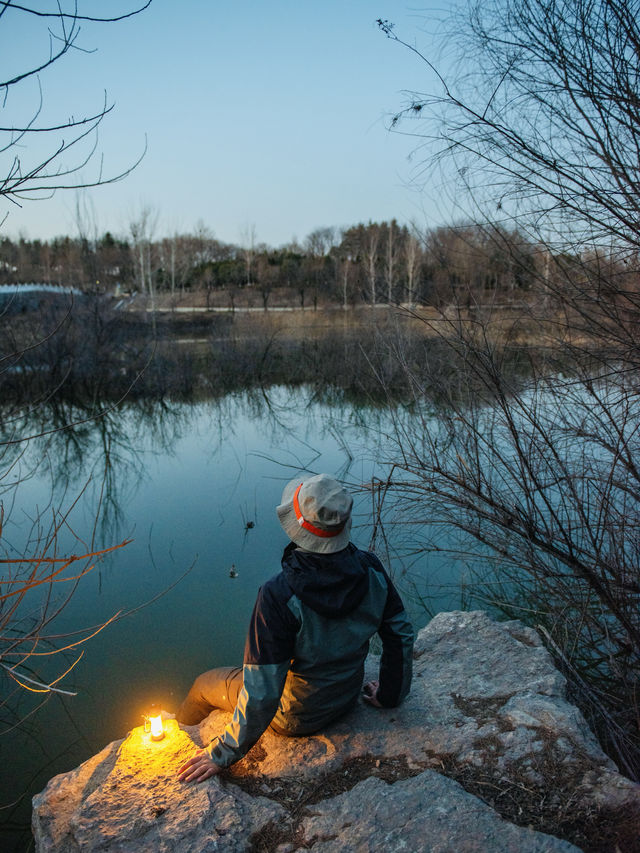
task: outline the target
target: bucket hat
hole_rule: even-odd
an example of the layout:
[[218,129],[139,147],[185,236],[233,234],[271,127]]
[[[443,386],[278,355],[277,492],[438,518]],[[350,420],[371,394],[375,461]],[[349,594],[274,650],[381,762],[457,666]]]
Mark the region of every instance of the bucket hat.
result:
[[276,509],[279,520],[285,532],[295,544],[308,551],[319,553],[334,553],[341,550],[348,545],[351,526],[351,512],[353,501],[351,496],[338,481],[325,473],[311,476],[302,476],[291,481],[284,488],[281,503]]

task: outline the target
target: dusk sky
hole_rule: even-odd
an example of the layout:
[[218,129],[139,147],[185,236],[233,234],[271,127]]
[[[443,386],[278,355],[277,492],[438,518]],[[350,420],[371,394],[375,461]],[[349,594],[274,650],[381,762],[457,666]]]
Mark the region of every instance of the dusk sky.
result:
[[[305,237],[315,227],[394,218],[430,225],[442,217],[430,195],[412,185],[414,164],[409,159],[419,140],[387,131],[390,115],[405,103],[403,89],[435,90],[434,78],[425,63],[381,34],[374,21],[380,17],[394,21],[398,33],[437,59],[437,39],[432,35],[447,8],[448,0],[428,0],[415,7],[396,0],[322,0],[227,0],[223,2],[153,0],[149,10],[118,24],[84,24],[77,45],[95,53],[72,51],[40,78],[44,104],[41,120],[59,121],[91,113],[100,107],[105,92],[115,108],[102,124],[99,139],[106,174],[115,174],[135,161],[148,143],[144,160],[126,180],[90,193],[99,231],[124,233],[143,205],[151,205],[158,213],[156,236],[193,230],[200,219],[223,241],[242,242],[242,234],[254,225],[257,240],[274,246]],[[57,193],[54,199],[24,202],[22,209],[12,206],[0,233],[43,238],[75,233],[75,193]],[[45,24],[14,10],[0,21],[0,63],[4,80],[28,65],[40,63],[50,48]],[[4,127],[23,120],[38,107],[38,88],[34,81],[11,88],[0,118]],[[116,3],[89,2],[79,5],[84,14],[133,8],[120,0]],[[35,142],[19,151],[25,165],[37,154]],[[100,161],[96,160],[81,173],[92,180]],[[6,175],[6,154],[0,165]]]

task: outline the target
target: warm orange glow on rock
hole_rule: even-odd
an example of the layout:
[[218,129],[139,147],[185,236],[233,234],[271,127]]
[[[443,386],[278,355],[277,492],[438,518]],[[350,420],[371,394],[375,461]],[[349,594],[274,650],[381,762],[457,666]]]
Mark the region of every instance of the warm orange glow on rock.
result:
[[187,732],[182,731],[175,719],[163,720],[164,736],[161,741],[153,741],[150,732],[139,726],[133,729],[119,748],[118,766],[134,774],[142,781],[167,776],[176,776],[176,785],[179,786],[176,773],[179,767],[195,754],[200,744],[193,741]]

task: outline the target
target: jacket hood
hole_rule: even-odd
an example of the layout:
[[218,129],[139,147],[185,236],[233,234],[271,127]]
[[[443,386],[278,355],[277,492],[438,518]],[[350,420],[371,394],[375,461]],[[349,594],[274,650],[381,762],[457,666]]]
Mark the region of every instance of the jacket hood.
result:
[[358,557],[358,550],[351,542],[343,550],[330,554],[320,554],[302,551],[292,542],[285,549],[282,560],[282,569],[288,583],[297,597],[306,605],[319,614],[334,618],[342,617],[353,611],[360,604],[368,589],[368,571]]

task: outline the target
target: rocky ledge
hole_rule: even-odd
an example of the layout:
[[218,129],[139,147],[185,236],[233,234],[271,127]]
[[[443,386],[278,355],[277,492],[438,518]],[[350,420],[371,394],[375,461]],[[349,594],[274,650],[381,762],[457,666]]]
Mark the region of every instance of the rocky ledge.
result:
[[[267,732],[245,758],[228,771],[198,786],[177,783],[176,767],[224,727],[229,715],[215,711],[198,727],[182,727],[170,719],[163,741],[154,744],[138,727],[72,771],[55,777],[33,801],[33,828],[37,853],[87,851],[210,853],[244,851],[337,853],[347,851],[449,851],[459,853],[599,850],[640,850],[640,786],[620,775],[598,745],[580,712],[565,699],[565,682],[535,632],[516,621],[496,623],[483,612],[440,613],[419,633],[415,647],[415,675],[411,695],[400,708],[380,711],[363,704],[320,735],[292,739]],[[369,658],[369,677],[375,677],[376,659]]]

